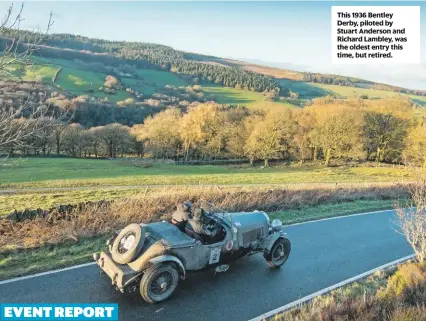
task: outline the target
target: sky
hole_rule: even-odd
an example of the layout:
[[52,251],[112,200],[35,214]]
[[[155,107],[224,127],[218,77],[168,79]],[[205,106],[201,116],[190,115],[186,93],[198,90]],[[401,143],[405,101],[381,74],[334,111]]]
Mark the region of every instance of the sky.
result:
[[[344,74],[416,89],[426,89],[426,2],[381,1],[377,2],[327,1],[300,1],[216,2],[202,1],[198,2],[162,1],[151,2],[145,1],[87,1],[83,2],[75,1],[25,1],[24,18],[21,27],[25,29],[44,28],[51,10],[55,21],[50,33],[69,33],[112,40],[119,40],[149,42],[167,45],[180,50],[256,62],[296,70]],[[331,61],[331,5],[421,5],[421,64],[395,65],[333,65]],[[12,2],[0,1],[0,9],[4,12]],[[16,2],[14,7],[18,8],[21,2]]]

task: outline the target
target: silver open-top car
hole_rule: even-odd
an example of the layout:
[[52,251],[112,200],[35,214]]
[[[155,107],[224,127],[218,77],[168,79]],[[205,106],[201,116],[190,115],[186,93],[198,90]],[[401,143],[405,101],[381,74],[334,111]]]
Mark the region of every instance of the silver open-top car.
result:
[[113,286],[122,292],[139,290],[145,302],[154,303],[162,301],[170,297],[176,288],[180,279],[184,280],[188,272],[211,268],[219,272],[227,271],[230,262],[249,254],[263,253],[265,259],[270,266],[276,268],[282,266],[288,258],[291,250],[291,244],[278,219],[271,222],[267,214],[260,211],[252,212],[224,213],[207,213],[210,229],[217,229],[217,236],[214,240],[207,242],[201,238],[181,231],[178,227],[167,221],[145,224],[130,224],[118,233],[116,233],[108,240],[109,252],[94,253],[94,259],[103,271],[111,278]]

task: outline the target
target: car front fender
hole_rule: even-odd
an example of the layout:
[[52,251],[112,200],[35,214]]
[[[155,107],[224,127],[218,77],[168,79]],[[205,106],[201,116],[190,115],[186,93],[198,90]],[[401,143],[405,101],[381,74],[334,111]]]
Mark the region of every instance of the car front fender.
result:
[[157,264],[167,262],[171,262],[176,263],[179,268],[181,279],[185,280],[186,274],[185,268],[182,262],[177,257],[170,255],[162,255],[157,257],[156,257],[149,260],[150,263],[153,264]]
[[283,238],[289,239],[288,235],[282,231],[278,231],[280,232],[276,232],[268,236],[262,243],[262,247],[264,250],[264,252],[269,252],[272,248],[272,247],[278,239]]

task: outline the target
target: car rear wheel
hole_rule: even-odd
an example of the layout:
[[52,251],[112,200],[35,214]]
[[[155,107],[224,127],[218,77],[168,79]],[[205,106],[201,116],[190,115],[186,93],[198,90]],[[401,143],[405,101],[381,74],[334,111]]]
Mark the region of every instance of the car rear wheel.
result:
[[143,246],[144,240],[144,236],[142,228],[139,224],[130,224],[123,229],[115,239],[111,251],[112,257],[114,261],[120,264],[126,264],[132,261],[140,251]]
[[163,301],[170,297],[176,289],[179,282],[179,274],[174,264],[159,264],[151,267],[145,272],[141,280],[140,287],[140,292],[142,297],[146,302],[151,303],[155,303]]
[[289,240],[285,238],[279,238],[274,244],[269,252],[265,253],[264,256],[267,262],[271,267],[276,268],[281,267],[287,260],[290,254],[291,248],[291,244]]

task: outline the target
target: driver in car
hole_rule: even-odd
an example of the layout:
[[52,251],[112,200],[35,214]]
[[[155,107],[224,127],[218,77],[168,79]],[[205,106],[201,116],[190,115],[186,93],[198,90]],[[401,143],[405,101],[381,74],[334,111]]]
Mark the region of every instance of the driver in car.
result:
[[211,230],[207,228],[207,224],[206,223],[207,219],[205,211],[201,208],[198,208],[193,211],[193,215],[192,219],[189,219],[186,228],[202,237],[204,239],[210,240],[214,239],[217,233],[217,230]]

